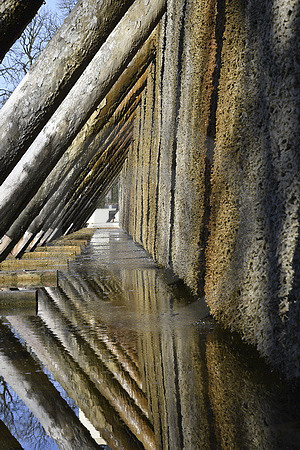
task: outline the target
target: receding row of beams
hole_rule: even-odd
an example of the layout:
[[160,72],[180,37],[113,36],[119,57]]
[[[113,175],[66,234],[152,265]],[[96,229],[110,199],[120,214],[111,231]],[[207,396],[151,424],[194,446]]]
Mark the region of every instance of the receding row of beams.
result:
[[133,1],[134,0],[120,0],[113,2],[106,0],[81,0],[71,12],[36,62],[34,66],[16,89],[3,108],[0,120],[0,184],[4,181],[9,173],[24,154],[75,83],[81,75]]
[[[140,100],[141,93],[146,83],[149,65],[153,59],[155,47],[154,42],[154,37],[150,37],[143,47],[134,58],[131,63],[105,98],[105,105],[100,104],[66,152],[44,182],[37,193],[28,204],[7,232],[0,248],[3,252],[7,248],[6,254],[11,250],[26,232],[26,236],[22,241],[21,247],[17,247],[14,253],[15,257],[33,235],[39,233],[42,228],[49,227],[54,215],[60,223],[64,223],[64,215],[59,216],[56,207],[60,210],[65,207],[65,214],[71,206],[69,199],[74,192],[74,187],[83,174],[87,174],[99,160],[106,149],[107,144],[114,134],[114,130],[133,119],[132,115]],[[96,198],[93,204],[94,208],[98,199]],[[76,196],[72,202],[76,201]]]
[[[138,440],[145,449],[156,448],[153,428],[148,418],[147,400],[141,386],[140,374],[127,352],[117,345],[115,337],[111,336],[106,326],[102,327],[100,319],[92,320],[91,311],[95,306],[90,285],[91,280],[85,280],[75,275],[64,274],[60,279],[59,288],[54,289],[48,288],[39,291],[39,318],[10,316],[7,321],[15,332],[26,341],[28,347],[43,365],[51,371],[56,379],[112,448],[139,448]],[[69,447],[61,439],[68,439],[69,434],[63,433],[72,417],[73,411],[67,412],[62,398],[54,404],[67,415],[64,422],[59,421],[55,429],[51,428],[52,403],[42,393],[49,390],[43,387],[49,385],[50,394],[54,389],[44,374],[37,370],[28,370],[29,365],[38,365],[16,340],[10,330],[2,325],[1,330],[12,337],[15,346],[19,346],[18,354],[23,353],[28,361],[27,365],[16,363],[10,360],[7,353],[5,360],[10,373],[2,373],[6,376],[14,375],[10,381],[18,394],[39,420],[44,420],[43,424],[49,435],[56,438],[61,448],[78,448],[81,441]],[[74,435],[83,440],[85,435],[80,427],[74,430]],[[68,336],[58,331],[57,323],[63,325],[69,332]],[[97,295],[97,308],[107,308],[107,301],[100,301]],[[20,376],[25,387],[20,391],[15,381]],[[43,386],[33,390],[34,394],[32,399],[29,394],[35,377],[36,386]],[[91,320],[91,330],[86,335],[84,323],[90,324]],[[41,418],[38,409],[41,402],[43,406],[43,418]],[[79,301],[78,291],[88,293]],[[83,448],[93,448],[82,441]],[[98,285],[97,276],[92,280]],[[55,393],[49,397],[57,398]],[[112,289],[108,284],[105,289]],[[39,381],[40,374],[43,380]],[[4,351],[1,346],[0,353]]]
[[[94,158],[98,158],[115,126],[127,119],[127,112],[136,106],[136,99],[146,83],[147,67],[153,58],[154,50],[154,38],[149,38],[144,47],[140,50],[131,63],[105,98],[105,106],[100,104],[63,156],[44,182],[37,193],[10,228],[6,234],[8,238],[5,242],[11,242],[16,243],[30,226],[29,230],[30,236],[37,233],[45,225],[45,221],[58,203],[66,203],[65,194],[69,193],[80,174],[84,173],[86,165]],[[33,222],[32,217],[37,217]]]
[[[80,228],[95,208],[99,197],[110,187],[120,171],[130,145],[134,113],[139,103],[141,93],[147,82],[148,67],[155,55],[156,34],[153,30],[164,12],[166,0],[124,2],[117,7],[106,1],[81,0],[34,66],[2,109],[0,116],[0,155],[2,183],[0,187],[0,235],[1,239],[0,252],[2,260],[11,250],[16,257],[32,242],[41,243],[59,233]],[[97,28],[97,36],[90,36],[89,27]],[[64,38],[68,42],[65,50]],[[15,149],[9,151],[9,144]],[[80,46],[80,59],[77,53]]]
[[[49,198],[50,185],[46,182],[42,190],[39,199],[35,197],[13,225],[7,234],[14,242],[21,236],[23,231],[28,227],[28,231],[27,235],[28,239],[32,236],[37,234],[42,228],[49,228],[56,220],[62,223],[66,222],[64,215],[60,214],[63,208],[66,208],[64,213],[70,213],[77,205],[77,196],[83,196],[86,202],[86,197],[83,192],[91,184],[93,180],[82,180],[78,187],[77,183],[81,180],[82,174],[86,174],[89,171],[93,171],[94,167],[102,161],[102,154],[109,150],[113,155],[118,145],[123,144],[114,141],[108,145],[108,141],[112,138],[115,128],[110,126],[110,122],[102,129],[103,143],[101,139],[95,139],[86,152],[82,151],[82,146],[78,146],[81,151],[79,161],[70,158],[68,164],[65,176],[62,176],[62,181],[57,180],[54,184],[56,187]],[[139,100],[138,96],[129,108],[130,117],[125,112],[123,116],[117,115],[119,124],[117,125],[117,120],[113,120],[113,125],[117,128],[133,119],[134,112]],[[93,159],[88,165],[87,163],[96,148],[98,150],[95,156],[96,161],[92,166]],[[57,175],[65,173],[60,171],[61,163],[55,172],[53,178],[57,178]],[[40,211],[41,201],[45,197],[49,200]],[[125,111],[129,105],[127,103],[121,111]],[[32,215],[36,216],[35,220],[31,223]],[[19,250],[18,247],[13,254],[17,255]],[[120,131],[124,132],[124,128]]]

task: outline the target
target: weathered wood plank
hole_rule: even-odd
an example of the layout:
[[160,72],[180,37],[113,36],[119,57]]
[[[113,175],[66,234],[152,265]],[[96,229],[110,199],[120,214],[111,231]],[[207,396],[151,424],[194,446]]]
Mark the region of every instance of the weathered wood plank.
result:
[[15,270],[33,270],[43,268],[61,267],[60,268],[67,266],[68,262],[68,259],[48,259],[42,260],[44,259],[36,260],[22,260],[10,259],[0,262],[0,271]]
[[[81,253],[81,248],[80,246],[70,245],[56,245],[54,244],[48,247],[47,246],[41,247],[36,247],[35,252],[53,253],[57,252],[60,253],[69,254],[73,254],[77,255]],[[24,256],[25,258],[25,253]]]

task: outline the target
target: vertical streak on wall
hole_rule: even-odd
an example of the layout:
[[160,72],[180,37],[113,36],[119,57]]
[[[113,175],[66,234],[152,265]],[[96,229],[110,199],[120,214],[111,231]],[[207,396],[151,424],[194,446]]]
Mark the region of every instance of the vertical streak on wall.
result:
[[217,124],[215,153],[212,180],[211,215],[210,220],[210,233],[206,255],[207,267],[207,272],[205,290],[212,311],[218,316],[215,294],[218,290],[218,297],[222,293],[222,303],[227,300],[231,306],[226,312],[226,316],[231,314],[237,306],[233,292],[238,276],[232,274],[230,292],[225,292],[222,283],[229,269],[238,227],[238,213],[236,201],[237,197],[237,180],[234,172],[240,156],[237,139],[241,127],[240,120],[242,113],[241,98],[243,89],[244,61],[245,22],[243,8],[243,0],[234,0],[226,3],[226,25],[225,29],[222,56],[222,65],[219,92],[219,101],[217,113]]
[[156,77],[155,81],[156,87],[155,105],[154,124],[154,139],[153,143],[154,151],[153,155],[155,156],[154,165],[152,165],[153,181],[153,188],[155,185],[155,195],[153,189],[153,197],[155,205],[155,210],[152,209],[153,212],[150,217],[151,227],[149,231],[151,233],[150,240],[150,247],[148,249],[155,259],[157,259],[157,245],[158,215],[159,203],[158,205],[159,195],[160,171],[160,164],[161,150],[160,141],[162,118],[162,74],[164,73],[165,61],[164,54],[166,46],[166,23],[167,19],[165,14],[160,23],[157,41],[156,67]]
[[139,167],[140,167],[139,173],[141,197],[140,202],[140,210],[141,212],[139,229],[139,237],[138,242],[142,244],[144,234],[147,230],[147,220],[146,222],[147,214],[147,192],[148,186],[146,180],[146,175],[145,171],[150,169],[147,163],[148,156],[147,139],[148,135],[147,112],[147,107],[149,95],[149,87],[147,81],[147,85],[143,93],[142,101],[143,109],[142,126],[139,139],[142,151],[139,153],[140,159]]
[[133,171],[133,176],[132,180],[133,186],[132,194],[133,200],[133,205],[134,207],[132,211],[132,223],[131,232],[135,240],[136,239],[136,235],[139,224],[137,216],[138,216],[138,202],[139,200],[137,196],[138,194],[138,171],[139,151],[140,147],[139,146],[139,137],[141,125],[142,109],[142,105],[140,105],[138,109],[134,126],[133,137],[134,141],[132,149],[133,153],[133,166],[129,169]]
[[152,162],[153,134],[154,111],[155,103],[154,104],[155,97],[155,66],[154,63],[151,67],[147,80],[147,93],[146,100],[145,123],[143,149],[144,159],[143,170],[143,209],[144,213],[143,218],[142,241],[147,249],[149,246],[149,241],[150,233],[149,229],[150,225],[150,212],[151,208],[155,207],[155,203],[151,201],[150,193],[151,189]]
[[137,168],[136,179],[137,185],[136,202],[137,206],[136,211],[136,219],[135,232],[134,236],[136,242],[141,243],[141,233],[144,220],[143,215],[143,173],[142,171],[144,155],[143,140],[144,131],[145,123],[145,115],[146,93],[146,89],[145,89],[142,96],[140,115],[139,119],[140,123],[139,132],[137,142]]
[[203,229],[206,225],[204,218],[205,212],[205,195],[211,181],[205,179],[206,153],[207,136],[209,123],[211,97],[213,89],[213,74],[215,66],[216,50],[215,35],[216,1],[204,1],[197,2],[189,1],[186,16],[186,28],[182,59],[181,103],[178,118],[177,148],[176,181],[172,258],[174,270],[196,294],[199,288],[203,291],[204,258],[205,240],[203,236]]
[[172,0],[168,2],[166,24],[166,44],[164,52],[164,70],[162,74],[162,108],[160,138],[160,173],[158,203],[158,224],[156,240],[156,256],[159,263],[165,266],[169,266],[172,261],[170,251],[171,244],[170,239],[172,229],[175,180],[176,175],[175,170],[177,122],[178,109],[179,109],[181,77],[180,69],[181,65],[182,46],[185,9],[186,1],[182,0],[178,2]]
[[178,144],[177,144],[181,130],[179,128],[179,115],[181,107],[182,98],[183,92],[182,80],[183,68],[183,57],[185,34],[186,20],[187,0],[185,0],[182,6],[181,16],[181,20],[178,39],[179,42],[177,60],[177,87],[176,91],[175,116],[174,131],[172,155],[171,178],[171,187],[170,226],[169,249],[169,266],[172,267],[173,265],[172,258],[173,238],[174,226],[175,204],[175,196],[177,169],[177,150]]

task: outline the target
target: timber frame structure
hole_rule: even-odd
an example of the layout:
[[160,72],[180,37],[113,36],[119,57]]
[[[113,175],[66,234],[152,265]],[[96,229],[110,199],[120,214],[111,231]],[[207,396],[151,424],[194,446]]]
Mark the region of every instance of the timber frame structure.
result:
[[[161,266],[169,268],[198,296],[204,295],[214,317],[226,327],[241,334],[246,341],[256,346],[263,357],[288,377],[300,377],[300,212],[300,165],[299,150],[300,74],[299,53],[300,17],[299,2],[295,0],[116,0],[80,0],[0,112],[0,259],[21,257],[23,253],[62,235],[82,229],[100,199],[120,176],[121,225]],[[4,0],[0,7],[0,60],[41,5],[42,1]]]

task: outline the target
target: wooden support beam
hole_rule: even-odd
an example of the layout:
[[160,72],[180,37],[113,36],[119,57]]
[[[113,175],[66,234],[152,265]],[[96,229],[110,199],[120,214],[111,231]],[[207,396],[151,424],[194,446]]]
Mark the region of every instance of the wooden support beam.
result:
[[[95,449],[99,447],[91,437],[87,429],[83,426],[74,412],[62,398],[60,394],[41,369],[41,367],[24,348],[7,325],[0,321],[0,328],[1,336],[9,339],[10,344],[8,348],[5,344],[5,339],[2,339],[0,343],[0,374],[22,400],[40,422],[46,432],[57,444],[59,448],[70,448]],[[14,358],[14,354],[22,355],[22,358]]]
[[29,252],[25,253],[22,257],[22,261],[26,260],[39,259],[58,259],[62,258],[63,259],[70,258],[74,258],[76,257],[76,253],[72,251],[57,251],[51,252],[51,246],[47,252],[43,251],[39,251]]
[[[25,152],[52,115],[116,25],[131,4],[133,0],[120,0],[113,2],[106,0],[81,0],[76,5],[29,72],[14,92],[1,111],[0,118],[0,184],[4,181],[17,162]],[[43,1],[9,0],[10,3],[26,3],[41,4]]]
[[[99,185],[103,170],[104,170],[105,159],[103,157],[101,167],[97,171],[94,177],[91,177],[81,183],[81,185],[77,191],[73,194],[73,198],[70,199],[65,209],[65,211],[62,217],[60,216],[54,226],[57,227],[57,223],[69,223],[68,227],[72,223],[73,219],[77,217],[78,213],[81,214],[82,210],[86,205],[86,203],[89,199],[90,195],[92,195],[95,189],[98,190]],[[118,154],[118,149],[121,148],[122,149],[128,145],[131,140],[131,130],[129,130],[125,137],[124,141],[122,141],[117,145],[117,149],[109,149],[114,150],[114,154]],[[114,162],[113,161],[113,156],[111,156],[111,152],[106,153],[106,159],[109,154],[110,163]],[[66,226],[63,227],[63,232],[66,231]],[[107,166],[105,170],[108,170]]]
[[43,269],[61,269],[68,265],[68,258],[60,259],[61,260],[55,259],[39,259],[33,260],[27,259],[23,260],[13,259],[8,259],[0,263],[0,271],[9,271],[7,270],[16,271],[28,270]]
[[[34,352],[42,363],[53,375],[67,393],[99,432],[111,448],[120,448],[136,450],[141,449],[132,434],[109,403],[99,392],[95,387],[87,375],[74,360],[55,336],[50,331],[42,320],[38,316],[34,321],[30,318],[24,317],[18,318],[10,316],[8,320],[15,331],[25,340],[27,344]],[[82,449],[86,449],[83,445]]]
[[[63,182],[66,190],[70,190],[79,174],[99,149],[99,143],[104,140],[108,130],[120,121],[143,88],[148,74],[147,68],[153,59],[155,50],[156,32],[154,31],[107,95],[105,99],[105,106],[100,105],[82,129],[69,148],[47,178],[34,197],[8,230],[2,246],[0,252],[5,257],[21,238],[35,218],[40,214],[40,217],[34,225],[33,234],[37,232],[36,223],[43,223],[49,212],[54,210],[55,199],[60,197]],[[25,242],[19,248],[24,248]],[[19,253],[18,247],[15,254]],[[42,209],[49,202],[47,207]],[[28,237],[27,242],[30,242]]]
[[113,85],[150,34],[160,19],[165,10],[167,0],[153,0],[149,3],[142,0],[136,0],[109,36],[84,72],[25,154],[0,187],[0,235],[4,234],[12,224],[22,210],[29,202],[82,127]]
[[2,0],[0,6],[0,64],[6,53],[14,43],[18,39],[25,28],[35,15],[44,2],[43,0]]
[[57,239],[53,243],[52,242],[50,247],[57,247],[61,246],[64,247],[68,246],[69,243],[70,247],[77,246],[82,248],[87,245],[88,241],[83,239],[75,239],[71,240],[63,239]]

